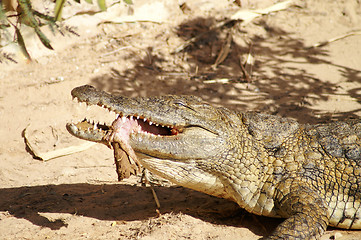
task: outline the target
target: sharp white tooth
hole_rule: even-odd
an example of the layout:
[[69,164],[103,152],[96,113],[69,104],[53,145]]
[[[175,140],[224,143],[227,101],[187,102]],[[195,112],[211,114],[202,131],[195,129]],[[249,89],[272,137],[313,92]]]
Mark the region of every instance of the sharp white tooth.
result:
[[133,120],[133,116],[130,116],[130,120]]
[[123,115],[122,120],[123,123],[126,122],[126,116],[125,118]]
[[150,121],[149,124],[150,125],[154,124]]
[[154,125],[159,126],[158,122],[157,124]]
[[142,120],[145,122],[148,120],[145,118]]
[[116,114],[116,120],[119,116],[119,114]]
[[97,124],[94,124],[93,129],[96,130],[97,128]]
[[137,116],[137,119],[139,119],[139,116]]

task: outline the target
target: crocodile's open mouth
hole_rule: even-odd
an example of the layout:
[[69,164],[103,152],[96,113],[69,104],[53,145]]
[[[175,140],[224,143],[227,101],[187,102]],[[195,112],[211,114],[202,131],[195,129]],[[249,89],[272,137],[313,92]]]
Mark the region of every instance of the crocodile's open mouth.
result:
[[[98,91],[93,86],[85,85],[73,89],[71,93],[72,98],[90,107],[83,113],[112,123],[106,124],[100,124],[92,123],[86,119],[78,123],[71,123],[67,124],[67,129],[72,135],[85,140],[103,143],[110,147],[119,146],[130,158],[134,159],[137,157],[155,159],[177,159],[183,161],[188,161],[191,159],[206,158],[215,152],[220,151],[225,142],[219,134],[221,132],[217,126],[218,115],[214,113],[214,108],[193,97],[181,96],[140,97],[130,98],[112,95],[103,91]],[[94,110],[92,106],[97,107]]]
[[183,130],[171,126],[152,122],[149,118],[135,115],[123,116],[125,114],[119,113],[103,105],[95,104],[113,112],[111,113],[106,113],[107,116],[114,119],[112,115],[115,113],[115,120],[110,124],[99,124],[86,119],[77,123],[71,123],[67,124],[67,128],[70,133],[75,136],[82,139],[91,141],[104,143],[109,147],[114,149],[114,152],[116,168],[119,180],[126,178],[133,174],[136,174],[141,165],[135,152],[130,142],[130,137],[133,137],[142,142],[152,142],[165,140],[165,138],[171,138],[179,134]]
[[159,137],[171,136],[178,135],[182,130],[174,127],[160,124],[154,123],[150,120],[146,118],[137,116],[127,116],[127,117],[118,115],[111,125],[96,123],[92,122],[87,119],[77,123],[71,123],[67,124],[67,128],[70,133],[76,136],[84,139],[89,140],[100,142],[107,142],[108,144],[114,141],[128,141],[130,134],[141,134],[146,136]]

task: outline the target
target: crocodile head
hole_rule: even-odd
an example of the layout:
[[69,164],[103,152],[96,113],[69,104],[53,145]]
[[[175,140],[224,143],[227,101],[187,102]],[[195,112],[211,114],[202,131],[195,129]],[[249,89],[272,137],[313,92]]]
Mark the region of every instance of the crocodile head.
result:
[[[71,123],[67,124],[67,129],[72,135],[86,140],[105,143],[121,141],[126,142],[135,152],[144,167],[178,184],[218,196],[223,193],[212,193],[213,189],[219,189],[218,177],[212,176],[199,166],[202,162],[221,157],[226,148],[228,135],[235,135],[229,131],[229,113],[219,113],[228,109],[216,108],[204,102],[199,98],[192,96],[171,96],[126,98],[126,97],[112,95],[102,91],[96,90],[93,86],[85,85],[73,89],[71,93],[73,98],[77,98],[79,102],[84,102],[89,105],[97,105],[117,113],[116,118],[110,126],[93,124],[88,119],[76,124]],[[211,184],[208,189],[199,189]]]

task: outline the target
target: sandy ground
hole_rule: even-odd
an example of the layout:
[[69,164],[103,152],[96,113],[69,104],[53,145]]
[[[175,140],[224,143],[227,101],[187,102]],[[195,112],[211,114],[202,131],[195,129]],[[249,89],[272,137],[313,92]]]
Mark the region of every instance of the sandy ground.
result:
[[[36,160],[26,149],[23,136],[26,127],[34,144],[45,151],[83,144],[65,131],[66,122],[83,118],[85,113],[70,99],[71,88],[89,83],[100,89],[127,96],[146,96],[168,94],[182,94],[197,95],[212,103],[243,111],[260,111],[294,118],[302,123],[313,123],[361,117],[361,35],[350,36],[321,47],[308,48],[314,44],[361,29],[361,2],[356,0],[295,1],[297,5],[285,10],[260,17],[245,25],[237,24],[233,27],[208,30],[229,18],[240,9],[268,7],[278,1],[242,1],[242,8],[229,1],[187,1],[182,11],[177,1],[136,1],[133,7],[123,6],[103,17],[80,15],[67,20],[68,24],[80,27],[81,36],[52,36],[55,52],[45,52],[36,40],[28,48],[35,60],[31,63],[0,64],[0,239],[228,239],[258,239],[268,235],[282,220],[255,216],[244,211],[231,202],[168,184],[155,186],[161,205],[161,215],[157,216],[155,204],[150,189],[139,185],[139,177],[132,177],[118,183],[111,150],[99,144],[81,152],[47,161]],[[361,232],[329,228],[323,239],[361,239]],[[228,33],[232,38],[229,55],[219,66],[211,68],[227,40]],[[173,53],[183,42],[206,31],[206,33],[182,52]],[[244,63],[251,52],[255,64],[245,67],[251,76],[246,80],[239,63]],[[120,20],[120,24],[97,24],[91,21],[97,17],[103,20]],[[102,118],[101,113],[91,112],[88,117]]]

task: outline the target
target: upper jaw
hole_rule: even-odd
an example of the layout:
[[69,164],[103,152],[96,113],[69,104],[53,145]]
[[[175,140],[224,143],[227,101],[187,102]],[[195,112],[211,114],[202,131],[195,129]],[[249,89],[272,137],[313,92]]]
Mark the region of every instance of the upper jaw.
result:
[[167,103],[165,99],[158,100],[163,97],[145,98],[140,97],[136,98],[129,98],[121,96],[112,95],[104,91],[100,91],[89,85],[84,85],[73,89],[71,93],[73,99],[77,99],[81,103],[85,103],[89,106],[96,105],[106,109],[112,112],[116,113],[116,118],[121,117],[132,119],[142,120],[150,125],[181,129],[181,128],[187,124],[181,118],[173,119],[178,116],[169,116],[169,111],[165,111]]
[[79,102],[84,102],[88,105],[97,105],[107,109],[121,116],[129,117],[133,117],[138,119],[142,119],[150,124],[158,124],[162,126],[175,128],[180,131],[187,126],[198,126],[203,128],[216,134],[220,134],[222,132],[222,128],[220,118],[219,109],[213,107],[205,103],[198,98],[193,96],[171,96],[173,95],[146,98],[144,97],[130,98],[112,95],[103,91],[100,91],[89,85],[85,85],[73,89],[71,93],[73,98],[77,98]]

